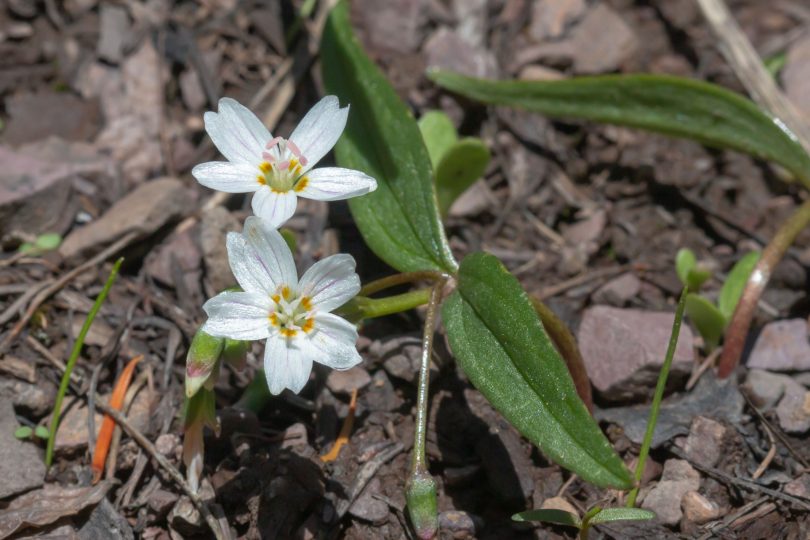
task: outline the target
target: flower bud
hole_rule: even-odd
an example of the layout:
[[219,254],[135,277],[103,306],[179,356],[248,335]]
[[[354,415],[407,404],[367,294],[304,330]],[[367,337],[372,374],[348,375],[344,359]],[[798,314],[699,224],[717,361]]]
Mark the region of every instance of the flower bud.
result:
[[422,540],[428,540],[435,537],[438,526],[437,503],[436,483],[432,476],[426,471],[413,472],[408,481],[406,488],[406,496],[408,515],[417,537]]
[[190,398],[195,395],[198,391],[210,378],[215,381],[218,372],[217,363],[223,350],[225,339],[212,336],[199,329],[193,339],[186,359],[186,377],[185,381],[186,395]]

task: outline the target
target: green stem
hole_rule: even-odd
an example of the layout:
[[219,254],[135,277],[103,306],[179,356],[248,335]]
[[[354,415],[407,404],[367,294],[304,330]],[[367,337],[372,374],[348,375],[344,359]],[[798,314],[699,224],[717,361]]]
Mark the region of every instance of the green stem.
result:
[[436,320],[445,280],[440,278],[432,287],[425,319],[422,345],[423,344],[417,394],[417,409],[415,423],[414,442],[410,474],[406,484],[406,498],[409,516],[419,538],[434,538],[438,523],[437,510],[436,484],[428,470],[426,458],[426,435],[427,431],[430,369]]
[[384,316],[409,310],[428,303],[430,299],[431,289],[420,289],[401,294],[382,298],[369,298],[362,296],[357,296],[339,309],[337,313],[353,321]]
[[115,263],[102,290],[96,299],[76,339],[61,380],[55,403],[52,419],[49,428],[49,436],[47,445],[45,463],[49,468],[52,463],[56,432],[58,428],[61,412],[62,403],[70,381],[70,377],[77,361],[87,334],[94,319],[101,307],[118,273],[120,267],[124,259],[120,257]]
[[363,286],[359,293],[360,296],[369,296],[384,289],[403,284],[410,283],[417,281],[428,281],[435,282],[446,277],[442,273],[435,271],[417,271],[401,273],[389,276],[370,282]]
[[660,371],[651,407],[650,413],[635,472],[635,486],[628,495],[627,507],[634,508],[640,485],[639,486],[651,445],[660,410],[661,403],[674,354],[676,349],[684,312],[688,288],[683,288],[676,310],[669,343],[665,359]]

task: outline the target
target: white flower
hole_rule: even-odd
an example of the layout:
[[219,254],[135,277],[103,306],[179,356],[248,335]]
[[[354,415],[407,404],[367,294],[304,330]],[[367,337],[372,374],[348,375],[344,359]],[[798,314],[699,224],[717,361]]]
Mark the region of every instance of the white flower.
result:
[[199,164],[193,168],[192,175],[204,186],[230,193],[242,193],[255,192],[252,201],[253,212],[267,221],[274,227],[279,227],[294,214],[298,196],[323,201],[334,201],[362,195],[375,190],[378,185],[374,179],[359,171],[337,167],[311,168],[334,147],[346,125],[349,108],[340,109],[337,97],[328,95],[318,102],[304,117],[288,139],[273,136],[253,113],[233,99],[223,97],[219,102],[219,112],[206,112],[204,118],[206,131],[227,162],[216,161]]
[[243,340],[267,339],[264,356],[264,367],[270,392],[275,395],[288,388],[297,394],[308,381],[314,361],[338,370],[350,369],[362,360],[355,346],[358,336],[354,325],[331,312],[355,296],[360,290],[360,278],[355,272],[355,261],[350,255],[340,254],[328,257],[314,264],[299,280],[290,250],[281,235],[265,221],[256,217],[248,217],[243,233],[228,233],[227,244],[230,266],[243,292],[224,292],[206,302],[203,307],[209,317],[202,330],[214,336]]

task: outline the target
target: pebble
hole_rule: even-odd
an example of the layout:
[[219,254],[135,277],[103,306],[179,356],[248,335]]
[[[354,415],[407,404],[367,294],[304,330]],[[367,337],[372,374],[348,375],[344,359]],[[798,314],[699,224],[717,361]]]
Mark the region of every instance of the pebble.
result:
[[790,495],[807,499],[810,499],[810,474],[804,474],[784,485],[784,492]]
[[622,307],[628,302],[637,296],[641,289],[641,281],[632,273],[625,273],[611,280],[595,291],[592,297],[593,302],[597,304],[606,304],[618,307]]
[[440,531],[450,533],[453,538],[475,538],[484,525],[483,519],[476,515],[462,511],[455,510],[441,512],[438,519]]
[[678,459],[671,459],[666,461],[660,482],[647,493],[641,506],[655,512],[660,522],[666,525],[676,525],[683,516],[681,501],[685,494],[691,491],[698,491],[700,484],[700,475],[687,461]]
[[55,400],[56,390],[56,385],[43,377],[35,384],[9,377],[2,377],[0,381],[0,399],[11,402],[19,413],[29,418],[40,418],[52,411]]
[[719,461],[722,455],[724,439],[727,433],[727,428],[719,422],[699,415],[692,423],[689,434],[684,445],[684,450],[690,461],[708,467],[714,467]]
[[[594,387],[608,400],[629,400],[646,398],[652,394],[667,349],[674,317],[674,313],[617,308],[605,306],[592,306],[585,311],[578,333],[578,340],[586,368]],[[673,384],[689,375],[694,361],[693,336],[688,326],[684,325],[681,330],[669,377]]]
[[696,491],[689,491],[681,498],[681,505],[684,518],[689,521],[700,525],[706,523],[719,517],[720,513],[720,509],[718,505]]
[[802,434],[806,432],[810,429],[810,394],[805,387],[790,379],[785,386],[785,392],[778,405],[776,411],[780,426],[787,432],[793,434]]
[[363,388],[370,384],[372,379],[367,370],[360,366],[356,366],[352,368],[344,371],[332,370],[327,377],[326,384],[330,391],[337,395],[348,395],[355,391]]
[[805,371],[810,370],[810,343],[808,339],[808,325],[806,319],[794,319],[774,321],[766,325],[758,337],[747,363],[749,368],[756,368],[774,371]]
[[757,407],[764,409],[769,409],[775,406],[784,393],[786,385],[791,381],[790,377],[758,369],[751,369],[748,373],[745,384],[750,396]]

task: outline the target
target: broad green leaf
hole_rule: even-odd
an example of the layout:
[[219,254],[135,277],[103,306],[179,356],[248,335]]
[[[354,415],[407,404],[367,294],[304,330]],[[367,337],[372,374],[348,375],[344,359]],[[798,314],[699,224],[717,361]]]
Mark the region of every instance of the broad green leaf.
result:
[[62,242],[62,236],[57,233],[46,233],[37,237],[35,244],[36,248],[46,251],[54,250],[58,248]]
[[655,513],[648,510],[637,508],[616,507],[614,508],[605,508],[593,516],[588,522],[589,525],[594,525],[604,523],[619,521],[637,520],[638,521],[655,519]]
[[581,526],[581,522],[578,516],[562,510],[550,509],[539,509],[535,510],[529,510],[512,515],[512,520],[519,522],[524,522],[535,521],[551,523],[566,526],[574,527],[579,529]]
[[526,437],[540,448],[549,458],[598,486],[628,489],[633,485],[630,474],[578,397],[564,363],[545,332],[526,294],[518,282],[493,255],[477,253],[464,258],[459,271],[457,289],[444,303],[443,318],[451,348],[461,367],[478,390]]
[[471,78],[450,72],[432,71],[428,76],[442,87],[467,97],[486,103],[518,107],[555,117],[584,119],[639,128],[674,136],[692,139],[708,146],[733,149],[780,164],[793,173],[806,187],[810,186],[810,157],[782,123],[766,114],[752,102],[740,95],[713,84],[690,79],[659,75],[612,75],[577,78],[559,81],[496,81]]
[[45,426],[41,425],[37,425],[34,431],[34,435],[39,438],[42,439],[47,439],[49,436],[49,432],[48,430]]
[[321,43],[321,60],[324,83],[329,93],[336,94],[342,101],[351,105],[347,128],[335,150],[339,165],[366,172],[378,181],[378,189],[370,194],[349,200],[350,209],[367,244],[381,258],[400,271],[436,270],[454,272],[457,266],[449,248],[440,219],[433,185],[431,162],[416,121],[380,71],[366,55],[354,36],[350,24],[346,2],[341,2],[330,12]]
[[692,291],[695,292],[699,291],[702,285],[711,277],[712,273],[711,271],[703,267],[702,268],[699,264],[689,271],[685,285]]
[[685,286],[689,286],[688,279],[689,273],[696,267],[697,263],[696,257],[693,251],[687,248],[682,248],[677,252],[675,262],[676,268],[676,272],[681,282]]
[[729,322],[739,301],[749,277],[754,269],[760,258],[760,253],[755,251],[747,254],[738,261],[729,273],[727,278],[722,287],[718,299],[718,308],[725,318],[727,322]]
[[443,111],[429,111],[419,119],[418,124],[434,170],[435,171],[441,159],[445,154],[458,140],[458,136],[454,125],[449,117]]
[[446,216],[452,203],[479,178],[483,175],[490,160],[490,152],[486,145],[478,138],[469,137],[461,140],[450,147],[441,159],[435,171],[435,178],[439,208],[441,216]]
[[27,439],[31,437],[33,433],[32,427],[27,426],[19,426],[14,432],[14,437],[18,439]]
[[718,345],[726,325],[726,319],[714,304],[705,298],[695,293],[690,293],[687,297],[685,307],[687,315],[701,335],[708,349],[714,349]]

